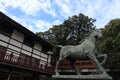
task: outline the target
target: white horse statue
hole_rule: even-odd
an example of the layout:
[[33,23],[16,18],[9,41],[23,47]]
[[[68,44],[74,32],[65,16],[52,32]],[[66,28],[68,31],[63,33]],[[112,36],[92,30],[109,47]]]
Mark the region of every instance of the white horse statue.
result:
[[[74,68],[76,73],[79,75],[80,75],[80,73],[78,69],[78,67],[77,69],[74,65],[76,59],[77,60],[81,59],[85,57],[89,57],[96,65],[96,68],[98,68],[100,73],[106,74],[106,72],[102,66],[101,66],[96,57],[97,57],[96,54],[96,43],[97,39],[101,38],[102,36],[101,30],[97,29],[94,29],[86,39],[85,37],[85,40],[83,42],[76,46],[72,46],[72,45],[65,46],[61,48],[59,58],[56,64],[56,68],[55,69],[56,75],[59,75],[58,70],[58,68],[60,61],[64,60],[65,58],[69,58],[71,67],[72,67]],[[103,56],[105,57],[103,61],[102,60],[102,64],[104,63],[106,59],[106,55],[104,54],[102,55],[98,55],[98,57],[103,57]]]

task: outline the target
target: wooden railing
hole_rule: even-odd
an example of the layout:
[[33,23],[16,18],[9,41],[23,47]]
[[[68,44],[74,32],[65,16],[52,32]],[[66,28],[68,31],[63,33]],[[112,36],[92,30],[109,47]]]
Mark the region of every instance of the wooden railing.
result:
[[[41,72],[41,71],[44,72],[49,73],[53,73],[54,71],[54,67],[52,66],[47,66],[47,64],[44,65],[40,63],[42,62],[46,62],[39,59],[37,59],[33,57],[26,55],[22,53],[21,52],[19,57],[18,54],[19,53],[12,52],[9,50],[6,51],[6,48],[1,46],[0,47],[0,62],[7,63],[5,64],[10,64],[18,66],[29,69],[38,70]],[[11,52],[11,54],[8,53]]]
[[[79,60],[81,61],[77,60],[74,65],[76,65],[74,66],[80,69],[90,69],[95,68],[95,67],[94,63],[90,60],[82,60],[84,61]],[[66,61],[61,62],[59,68],[60,69],[71,69],[71,67],[69,61],[65,60]]]

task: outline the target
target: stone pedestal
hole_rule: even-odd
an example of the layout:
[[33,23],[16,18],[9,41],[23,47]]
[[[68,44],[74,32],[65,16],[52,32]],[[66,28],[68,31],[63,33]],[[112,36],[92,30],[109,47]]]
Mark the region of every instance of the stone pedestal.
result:
[[112,80],[112,77],[111,77],[107,75],[101,75],[103,74],[99,75],[54,75],[52,76],[53,80]]

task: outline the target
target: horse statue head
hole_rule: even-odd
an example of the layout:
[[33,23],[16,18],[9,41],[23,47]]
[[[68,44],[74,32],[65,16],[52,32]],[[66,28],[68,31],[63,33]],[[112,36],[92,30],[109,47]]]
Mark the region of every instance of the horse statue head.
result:
[[97,39],[99,39],[103,36],[100,29],[93,29],[91,32],[91,36],[93,36]]
[[103,36],[101,32],[101,29],[95,29],[91,30],[87,36],[78,43],[80,44],[84,41],[86,40],[84,39],[91,38],[96,40],[99,39]]

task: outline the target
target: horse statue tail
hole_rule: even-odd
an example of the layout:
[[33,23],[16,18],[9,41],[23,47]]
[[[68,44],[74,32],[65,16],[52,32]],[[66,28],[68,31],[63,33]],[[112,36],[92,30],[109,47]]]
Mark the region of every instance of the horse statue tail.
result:
[[52,53],[53,56],[59,56],[60,51],[63,46],[61,45],[56,45],[53,50]]

